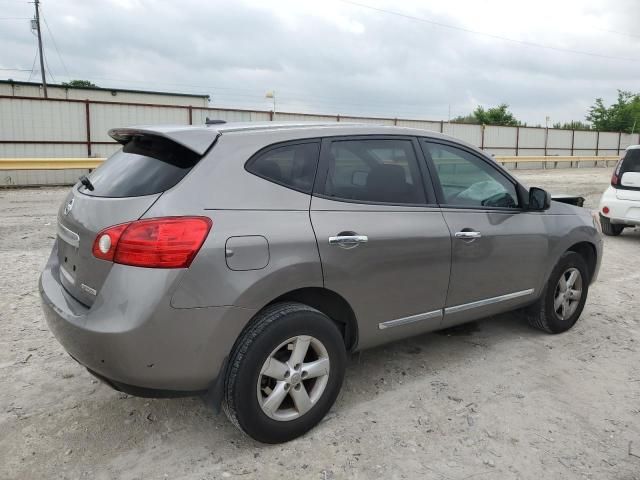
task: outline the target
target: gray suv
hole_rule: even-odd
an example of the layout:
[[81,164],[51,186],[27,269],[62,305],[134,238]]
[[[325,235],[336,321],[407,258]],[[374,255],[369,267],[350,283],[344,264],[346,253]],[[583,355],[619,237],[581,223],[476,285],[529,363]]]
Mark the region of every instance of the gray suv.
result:
[[519,308],[532,325],[552,334],[566,331],[577,322],[600,265],[602,239],[590,211],[552,200],[543,189],[526,188],[482,151],[446,136],[418,129],[349,124],[220,124],[216,125],[124,128],[109,132],[124,147],[72,188],[59,210],[57,240],[39,282],[48,327],[73,358],[115,389],[141,396],[202,395],[215,409],[222,405],[232,422],[258,441],[273,443],[293,439],[316,425],[334,403],[343,382],[347,353]]

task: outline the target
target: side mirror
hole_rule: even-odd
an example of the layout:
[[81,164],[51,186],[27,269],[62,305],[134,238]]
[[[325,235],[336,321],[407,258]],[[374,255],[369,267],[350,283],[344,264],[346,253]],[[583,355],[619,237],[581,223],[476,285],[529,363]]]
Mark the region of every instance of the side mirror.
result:
[[543,189],[536,187],[532,187],[529,191],[529,197],[528,208],[529,210],[540,211],[549,209],[551,204],[551,198],[550,194]]
[[619,184],[625,187],[636,188],[640,188],[640,172],[625,172],[622,176]]

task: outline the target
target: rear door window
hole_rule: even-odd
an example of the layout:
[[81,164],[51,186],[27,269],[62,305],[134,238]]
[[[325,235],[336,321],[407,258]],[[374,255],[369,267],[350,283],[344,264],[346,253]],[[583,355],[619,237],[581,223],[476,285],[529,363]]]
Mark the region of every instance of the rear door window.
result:
[[306,193],[311,193],[316,172],[319,152],[319,141],[274,146],[260,152],[246,163],[246,170],[269,181]]
[[370,140],[340,140],[332,142],[327,157],[327,171],[326,180],[319,190],[319,194],[345,201],[394,204],[424,204],[426,200],[422,179],[412,141],[404,139],[372,139]]
[[170,140],[160,137],[147,135],[134,137],[119,151],[106,160],[102,165],[88,176],[95,190],[90,190],[82,185],[79,190],[83,194],[99,197],[135,197],[155,194],[163,192],[178,184],[200,160],[201,156],[186,148]]

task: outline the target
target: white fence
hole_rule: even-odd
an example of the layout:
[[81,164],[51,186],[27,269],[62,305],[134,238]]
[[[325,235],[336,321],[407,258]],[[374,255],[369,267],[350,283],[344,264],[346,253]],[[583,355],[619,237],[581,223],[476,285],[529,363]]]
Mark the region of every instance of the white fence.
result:
[[614,132],[579,131],[525,127],[509,127],[457,124],[440,121],[331,115],[318,115],[250,110],[219,109],[189,106],[176,106],[114,102],[32,98],[28,97],[0,96],[0,157],[10,158],[57,157],[107,157],[118,148],[116,143],[107,136],[109,128],[139,124],[203,124],[206,117],[230,121],[282,121],[295,120],[360,122],[404,126],[442,132],[465,141],[496,155],[535,156],[606,156],[617,155],[629,145],[640,143],[640,135]]

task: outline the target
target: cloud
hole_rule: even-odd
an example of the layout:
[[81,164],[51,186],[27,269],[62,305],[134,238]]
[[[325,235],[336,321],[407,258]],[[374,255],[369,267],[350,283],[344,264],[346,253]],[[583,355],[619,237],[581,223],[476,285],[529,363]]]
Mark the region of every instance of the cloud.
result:
[[[477,104],[490,105],[507,102],[520,120],[540,124],[548,114],[553,122],[583,118],[596,96],[612,101],[618,88],[636,90],[640,67],[640,39],[634,31],[640,14],[640,1],[619,0],[614,8],[605,0],[516,2],[503,0],[488,3],[466,0],[439,2],[358,0],[374,7],[487,34],[476,34],[376,11],[338,0],[265,2],[254,0],[227,2],[188,0],[113,0],[101,2],[73,0],[44,0],[43,11],[69,72],[62,67],[48,30],[44,29],[47,61],[56,80],[89,79],[102,86],[211,94],[214,105],[269,109],[266,91],[275,90],[279,109],[439,119],[470,112]],[[0,68],[32,68],[36,42],[25,21],[0,21]],[[32,16],[30,3],[6,2],[1,16]],[[627,61],[566,52],[562,49],[633,59]],[[497,39],[488,35],[555,47],[548,49]],[[1,72],[6,77],[26,80],[30,72]]]

